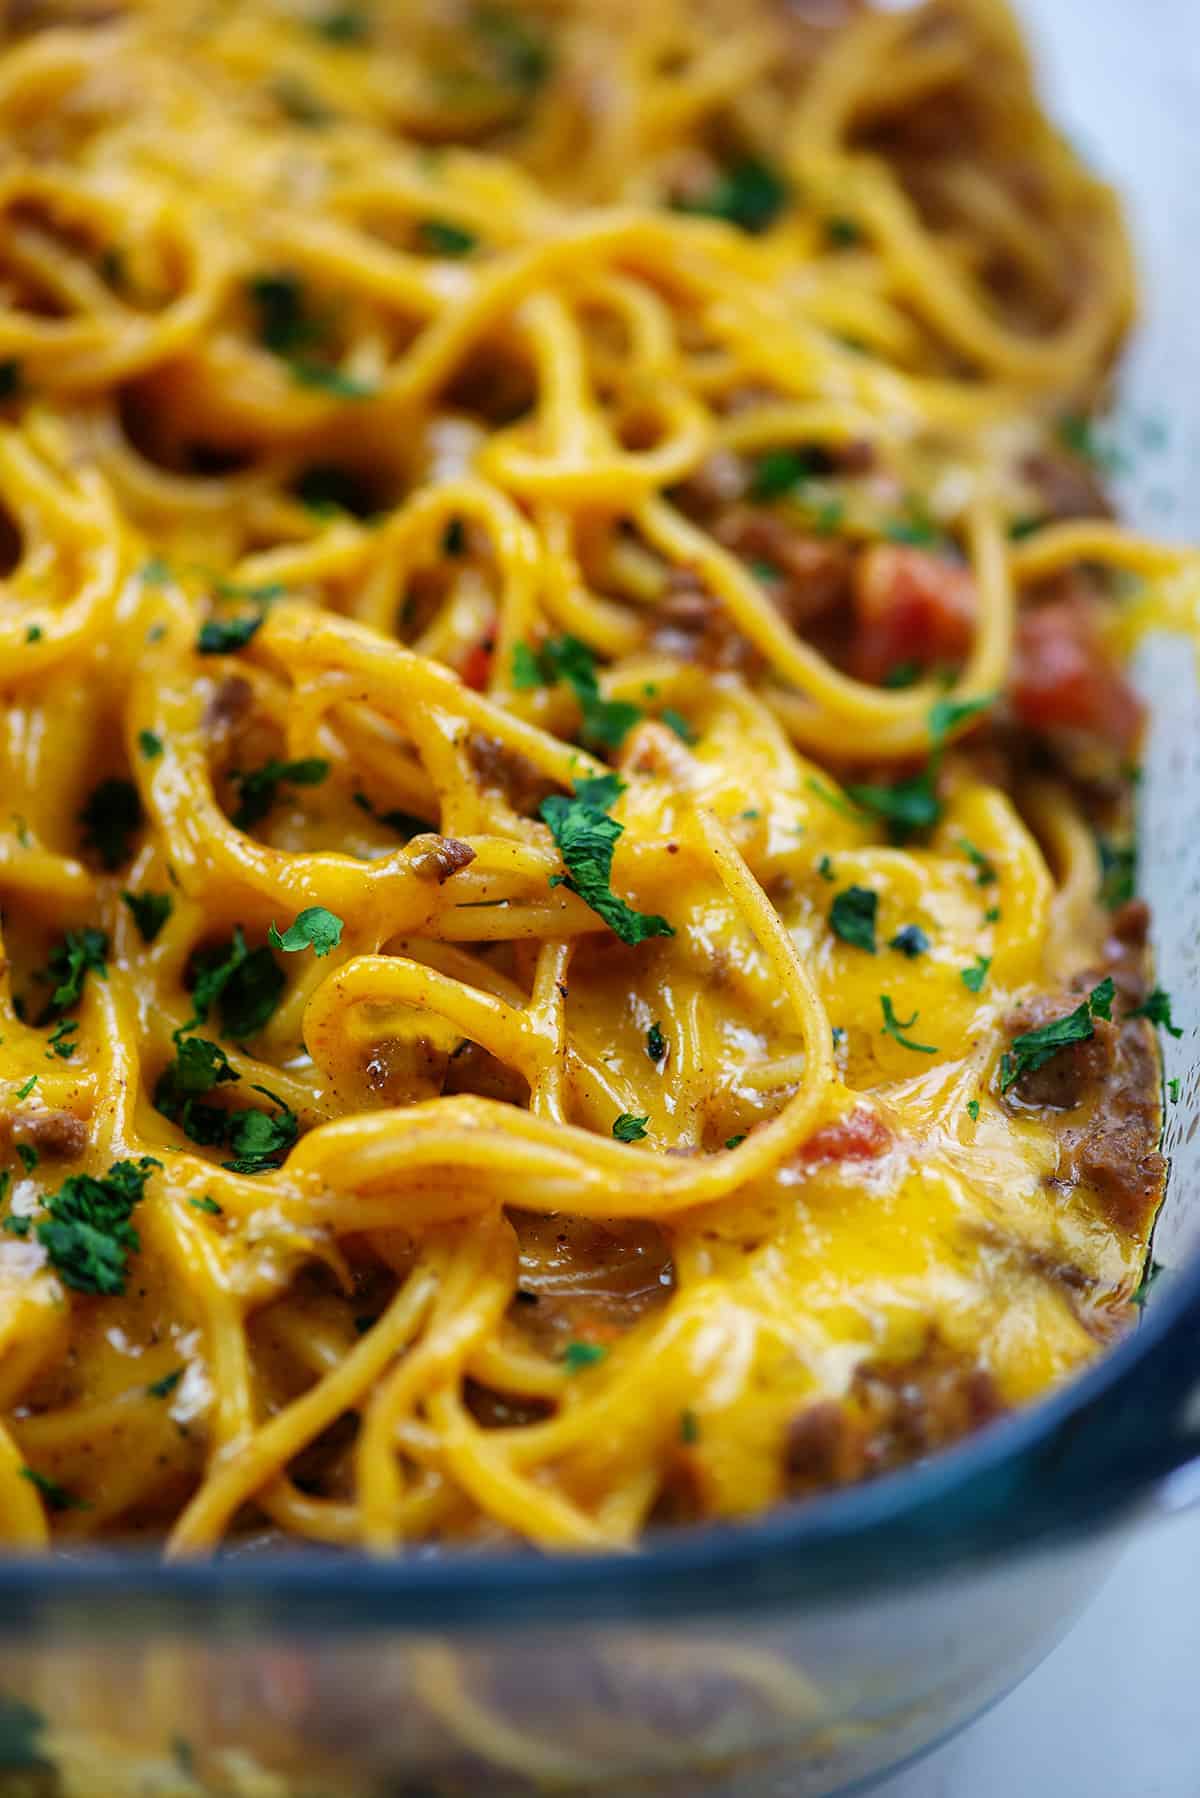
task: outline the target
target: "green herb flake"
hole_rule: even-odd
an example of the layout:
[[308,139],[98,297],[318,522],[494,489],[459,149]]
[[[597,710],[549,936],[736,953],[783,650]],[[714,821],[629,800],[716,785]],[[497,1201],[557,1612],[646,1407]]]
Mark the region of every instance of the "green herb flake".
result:
[[725,1140],[724,1146],[726,1150],[733,1150],[740,1146],[746,1139],[746,1133],[742,1133],[733,1135]]
[[220,655],[236,653],[248,644],[264,622],[262,613],[249,613],[227,620],[209,620],[201,627],[196,646],[198,653],[205,655]]
[[828,882],[835,882],[837,877],[831,857],[828,853],[822,855],[817,865],[817,870],[821,878]]
[[16,1091],[16,1097],[18,1101],[22,1101],[31,1095],[38,1081],[38,1075],[33,1073]]
[[173,901],[170,894],[153,892],[137,893],[123,890],[120,897],[132,916],[143,941],[149,945],[155,940],[173,911]]
[[1180,1077],[1172,1077],[1166,1083],[1166,1090],[1171,1103],[1178,1103],[1180,1097],[1181,1087]]
[[889,947],[910,959],[915,959],[926,952],[930,945],[930,940],[924,930],[919,925],[911,924],[901,928],[889,942]]
[[313,757],[287,761],[273,758],[259,768],[246,773],[235,772],[232,778],[239,789],[239,803],[232,820],[238,829],[249,830],[267,816],[275,803],[281,785],[312,787],[321,784],[328,776],[331,767],[327,760]]
[[75,1018],[65,1018],[60,1020],[48,1039],[47,1056],[55,1056],[65,1060],[70,1058],[78,1044],[71,1039],[79,1027],[79,1020]]
[[656,1022],[650,1026],[646,1036],[646,1051],[649,1058],[653,1063],[658,1064],[664,1060],[668,1051],[668,1044],[660,1023]]
[[604,700],[600,691],[594,654],[588,645],[569,635],[546,640],[535,653],[525,643],[515,646],[513,662],[514,683],[520,689],[563,681],[571,687],[582,714],[581,740],[587,746],[599,749],[617,748],[641,715],[639,708],[627,702]]
[[149,1384],[146,1388],[147,1395],[157,1399],[167,1399],[182,1380],[185,1370],[182,1366],[165,1375],[160,1379]]
[[1161,987],[1155,986],[1141,1005],[1131,1010],[1130,1017],[1145,1017],[1153,1024],[1164,1029],[1173,1037],[1179,1040],[1183,1035],[1183,1030],[1174,1024],[1171,1013],[1171,1001],[1169,996]]
[[747,158],[730,166],[720,177],[705,196],[676,202],[677,210],[718,218],[754,235],[763,233],[773,224],[788,204],[790,190],[779,174],[762,160]]
[[595,911],[623,942],[633,945],[653,937],[674,936],[673,927],[660,915],[641,913],[631,908],[611,890],[611,871],[614,848],[625,828],[607,814],[623,789],[618,775],[611,774],[578,782],[573,796],[551,795],[541,803],[540,816],[549,827],[568,871],[564,883]]
[[478,246],[479,240],[476,234],[448,221],[432,218],[421,221],[417,228],[420,246],[436,256],[451,258],[462,258],[471,254]]
[[57,1481],[28,1466],[22,1466],[20,1476],[36,1487],[49,1509],[55,1512],[74,1510],[90,1510],[92,1506],[72,1493]]
[[631,1143],[643,1140],[648,1136],[648,1116],[637,1116],[627,1113],[622,1113],[615,1120],[612,1127],[612,1135],[618,1142]]
[[147,729],[138,732],[138,743],[142,756],[148,760],[157,759],[162,756],[164,748],[162,740],[153,732]]
[[1135,843],[1117,843],[1102,835],[1097,838],[1101,867],[1100,899],[1108,909],[1115,909],[1135,896],[1137,876],[1137,851]]
[[295,953],[311,947],[318,959],[323,958],[340,944],[343,928],[343,920],[325,908],[317,906],[303,909],[288,929],[281,935],[273,922],[268,929],[268,940],[271,946],[281,951]]
[[1094,1034],[1094,1018],[1110,1019],[1115,989],[1112,977],[1105,977],[1074,1011],[1035,1030],[1021,1034],[1013,1039],[1010,1050],[1002,1056],[999,1068],[1001,1093],[1005,1093],[1024,1075],[1038,1070],[1065,1046],[1090,1039]]
[[876,926],[878,906],[878,896],[873,890],[854,885],[835,895],[830,909],[829,920],[833,932],[847,944],[866,950],[870,954],[876,954]]
[[907,1038],[903,1032],[912,1027],[919,1019],[919,1012],[915,1011],[907,1021],[896,1018],[891,998],[885,994],[881,994],[880,1001],[884,1022],[881,1034],[891,1035],[900,1045],[912,1051],[923,1054],[938,1054],[938,1049],[934,1046],[924,1045]]
[[971,862],[975,869],[975,880],[977,885],[983,886],[995,883],[998,878],[996,868],[988,856],[963,835],[957,839],[958,846]]
[[[819,472],[818,460],[808,451],[785,448],[777,448],[764,452],[756,462],[750,486],[750,499],[760,502],[767,502],[785,496]],[[778,578],[778,571],[772,567],[769,571],[770,578]]]
[[229,1133],[229,1142],[235,1157],[222,1165],[228,1169],[241,1174],[255,1174],[269,1170],[278,1165],[279,1159],[295,1144],[299,1134],[299,1120],[292,1111],[265,1088],[254,1087],[281,1108],[272,1116],[258,1110],[246,1110],[234,1114]]
[[190,1207],[205,1215],[220,1216],[224,1215],[223,1207],[208,1194],[199,1199],[189,1199],[187,1202]]
[[43,630],[41,626],[35,623],[31,623],[26,627],[25,640],[27,644],[31,644],[41,641],[43,637]]
[[114,871],[128,861],[131,851],[130,839],[141,827],[143,816],[136,787],[129,780],[113,777],[100,782],[90,795],[80,814],[86,846],[94,851],[106,871]]
[[267,946],[248,951],[240,925],[227,945],[203,952],[194,959],[195,984],[192,995],[194,1015],[180,1030],[179,1035],[205,1021],[213,1004],[219,1004],[223,1033],[238,1042],[258,1033],[274,1013],[287,981]]
[[967,1102],[966,1111],[973,1122],[977,1122],[980,1114],[980,1101],[977,1099],[973,1099]]
[[991,958],[979,955],[972,966],[960,970],[960,977],[963,983],[971,993],[977,994],[981,991],[991,965]]
[[129,1221],[153,1170],[162,1165],[155,1158],[143,1157],[136,1162],[125,1160],[113,1163],[101,1179],[84,1173],[70,1176],[56,1193],[44,1200],[50,1218],[37,1226],[38,1239],[63,1282],[77,1292],[98,1295],[120,1295],[125,1289],[129,1255],[140,1247],[138,1234]]
[[568,1343],[563,1356],[563,1363],[568,1373],[575,1374],[587,1367],[595,1365],[604,1360],[608,1351],[603,1345],[575,1340]]
[[854,219],[843,215],[836,215],[826,219],[825,228],[827,238],[832,247],[843,248],[860,244],[863,235],[860,227]]
[[680,1413],[679,1428],[679,1435],[682,1443],[689,1446],[695,1445],[699,1441],[700,1432],[699,1423],[695,1412],[690,1409],[685,1409]]
[[76,1004],[81,997],[87,972],[94,972],[102,979],[107,979],[106,959],[109,947],[107,934],[90,926],[77,931],[68,931],[48,959],[45,978],[52,978],[57,982],[48,1004],[38,1021],[44,1025]]
[[40,1158],[38,1150],[31,1143],[19,1142],[15,1144],[16,1151],[26,1174],[31,1174],[38,1165]]
[[697,740],[697,734],[687,719],[674,708],[664,707],[660,713],[661,722],[667,726],[685,743],[692,746]]

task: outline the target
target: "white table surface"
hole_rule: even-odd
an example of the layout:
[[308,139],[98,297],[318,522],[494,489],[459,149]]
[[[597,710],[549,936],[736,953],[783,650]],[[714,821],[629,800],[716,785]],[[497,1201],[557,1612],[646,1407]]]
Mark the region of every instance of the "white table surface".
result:
[[1025,1683],[986,1716],[930,1758],[873,1791],[872,1798],[1200,1798],[1200,1508],[1145,1531],[1134,1542],[1074,1629]]

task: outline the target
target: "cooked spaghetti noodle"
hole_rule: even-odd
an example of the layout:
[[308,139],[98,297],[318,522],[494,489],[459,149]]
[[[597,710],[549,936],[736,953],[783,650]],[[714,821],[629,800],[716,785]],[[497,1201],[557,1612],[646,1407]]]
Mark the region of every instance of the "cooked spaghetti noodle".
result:
[[1013,22],[999,0],[941,0],[910,10],[718,0],[546,0],[542,6],[29,1],[0,55],[0,479],[8,570],[0,601],[1,957],[0,1538],[12,1548],[150,1530],[187,1554],[255,1529],[389,1552],[413,1540],[520,1537],[545,1546],[629,1545],[649,1523],[743,1514],[922,1455],[1068,1376],[1130,1319],[1162,1179],[1155,1027],[1170,1011],[1144,981],[1145,916],[1128,883],[1139,706],[1113,659],[1125,582],[1194,598],[1196,559],[1114,526],[1089,466],[1091,414],[1132,305],[1119,209],[1043,120]]

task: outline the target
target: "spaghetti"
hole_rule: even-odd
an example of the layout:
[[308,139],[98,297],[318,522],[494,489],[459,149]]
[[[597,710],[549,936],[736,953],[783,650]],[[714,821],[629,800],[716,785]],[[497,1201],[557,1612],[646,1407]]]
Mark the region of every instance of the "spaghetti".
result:
[[1145,980],[1145,918],[1128,880],[1139,706],[1115,662],[1123,581],[1194,595],[1196,559],[1113,525],[1089,467],[1090,417],[1132,305],[1119,209],[1041,117],[1015,26],[998,0],[934,0],[920,8],[558,0],[524,8],[135,1],[104,9],[31,0],[0,54],[0,479],[8,570],[0,599],[1,975],[0,1538],[11,1547],[148,1531],[191,1554],[253,1529],[388,1552],[417,1539],[630,1545],[649,1523],[739,1515],[922,1455],[1068,1376],[1130,1319],[1162,1179],[1155,1028],[1170,1006]]

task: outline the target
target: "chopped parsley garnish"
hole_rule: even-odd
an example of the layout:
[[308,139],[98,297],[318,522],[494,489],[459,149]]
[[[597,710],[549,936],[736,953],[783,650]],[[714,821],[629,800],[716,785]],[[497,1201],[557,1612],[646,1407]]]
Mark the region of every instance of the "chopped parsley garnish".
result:
[[876,953],[876,925],[878,906],[878,896],[873,890],[854,885],[835,895],[828,918],[832,929],[837,936],[850,945],[861,948],[872,954]]
[[38,1151],[31,1143],[19,1142],[15,1144],[16,1152],[26,1173],[31,1174],[38,1164],[40,1159]]
[[941,761],[950,732],[966,720],[989,709],[996,702],[994,694],[967,701],[937,700],[930,709],[928,723],[932,748],[928,764],[922,772],[890,785],[858,785],[848,788],[849,795],[856,805],[886,820],[896,841],[902,842],[915,833],[932,828],[941,817],[941,803],[937,793],[937,782]]
[[274,1095],[264,1088],[254,1087],[281,1108],[272,1116],[257,1110],[244,1110],[234,1114],[229,1134],[229,1143],[235,1158],[223,1164],[226,1168],[241,1174],[253,1174],[269,1170],[278,1164],[278,1158],[293,1146],[299,1136],[299,1124],[297,1116]]
[[1000,921],[1002,915],[1000,907],[994,905],[987,908],[984,913],[984,923],[996,923]]
[[193,961],[196,977],[192,998],[195,1016],[181,1028],[181,1033],[206,1020],[212,1005],[219,1004],[223,1033],[238,1042],[258,1032],[274,1013],[286,982],[284,976],[267,946],[248,951],[240,925],[227,945],[203,952]]
[[20,1102],[32,1094],[38,1080],[38,1074],[33,1074],[17,1088],[15,1096]]
[[982,886],[993,884],[998,877],[994,864],[986,854],[964,836],[960,836],[957,840],[959,846],[975,868],[975,884]]
[[80,1026],[77,1018],[65,1018],[60,1020],[48,1039],[47,1053],[62,1059],[69,1059],[78,1045],[71,1039]]
[[201,627],[196,644],[198,653],[208,655],[234,654],[247,645],[264,622],[262,613],[249,613],[227,620],[210,620]]
[[594,1365],[603,1360],[608,1351],[603,1345],[579,1341],[573,1341],[567,1344],[563,1357],[564,1366],[569,1373],[575,1373],[586,1367]]
[[969,1116],[973,1122],[977,1122],[980,1114],[980,1101],[977,1099],[971,1099],[967,1104],[966,1109]]
[[[785,448],[777,448],[766,452],[758,458],[750,486],[750,499],[762,502],[782,497],[821,471],[820,462],[811,452]],[[771,578],[777,578],[777,571],[771,568]]]
[[615,1139],[623,1143],[631,1143],[642,1140],[648,1135],[648,1117],[622,1113],[615,1120],[612,1127],[612,1134]]
[[973,993],[978,994],[981,990],[991,965],[991,958],[979,955],[972,966],[959,971],[964,985]]
[[80,930],[67,932],[62,942],[48,957],[46,977],[55,979],[57,984],[38,1023],[47,1023],[76,1004],[80,999],[86,974],[91,970],[107,980],[106,958],[109,945],[106,933],[91,927],[85,927]]
[[1098,836],[1097,843],[1101,864],[1100,899],[1108,908],[1115,909],[1132,898],[1135,892],[1137,873],[1137,849],[1134,843],[1116,843],[1103,836]]
[[840,795],[826,786],[812,775],[806,777],[805,785],[808,790],[841,815],[856,822],[864,821],[856,808]]
[[56,1480],[39,1472],[28,1466],[22,1466],[20,1475],[36,1487],[50,1510],[57,1512],[72,1510],[86,1510],[92,1508],[88,1502],[79,1498]]
[[816,869],[823,880],[833,883],[837,878],[831,857],[827,853],[822,855]]
[[35,623],[31,623],[26,627],[25,642],[31,644],[40,641],[43,637],[43,630],[41,626]]
[[891,998],[885,994],[881,994],[880,999],[884,1022],[881,1034],[888,1034],[902,1046],[912,1051],[924,1054],[935,1054],[939,1052],[935,1046],[923,1045],[908,1038],[903,1033],[918,1021],[919,1012],[915,1011],[907,1021],[896,1018]]
[[685,743],[691,745],[697,741],[697,734],[687,719],[674,708],[664,707],[660,713],[661,722],[666,725]]
[[147,1395],[154,1398],[165,1399],[172,1393],[183,1377],[185,1370],[182,1366],[146,1386]]
[[929,949],[929,938],[920,926],[913,924],[902,927],[889,942],[890,947],[910,959],[915,959]]
[[479,240],[474,233],[447,221],[432,218],[421,221],[418,227],[418,234],[422,247],[439,256],[456,258],[468,256],[477,248]]
[[918,547],[927,547],[937,543],[940,534],[936,526],[924,516],[913,515],[909,517],[890,521],[884,529],[884,538],[895,544]]
[[646,1033],[646,1051],[649,1058],[655,1064],[661,1063],[667,1054],[668,1045],[660,1023],[654,1022]]
[[369,20],[364,10],[353,7],[342,7],[315,20],[311,28],[331,43],[347,45],[365,42],[370,36]]
[[33,1220],[28,1216],[22,1215],[9,1215],[3,1221],[2,1227],[5,1232],[22,1239],[28,1235]]
[[699,1439],[699,1423],[695,1413],[690,1409],[684,1409],[680,1414],[679,1432],[681,1441],[686,1445],[694,1445]]
[[191,1199],[187,1201],[190,1207],[206,1215],[219,1216],[224,1215],[222,1206],[209,1195],[206,1195],[200,1199]]
[[288,929],[281,935],[273,922],[268,931],[268,940],[271,946],[284,952],[297,953],[311,946],[317,958],[323,958],[340,944],[343,928],[343,920],[324,907],[315,906],[303,909]]
[[121,897],[133,918],[143,941],[149,944],[155,940],[172,912],[173,902],[170,893],[136,893],[122,890]]
[[294,360],[288,363],[293,380],[299,385],[327,392],[339,398],[360,400],[372,397],[376,388],[335,367],[322,363]]
[[532,22],[501,6],[486,5],[475,8],[471,17],[472,28],[495,66],[498,77],[508,86],[526,94],[531,94],[543,84],[550,74],[553,60],[549,43]]
[[1153,1024],[1164,1029],[1175,1039],[1182,1038],[1183,1030],[1175,1025],[1172,1019],[1170,997],[1161,987],[1155,986],[1143,1003],[1130,1011],[1129,1015],[1133,1017],[1145,1017]]
[[363,478],[352,469],[336,464],[313,464],[303,470],[293,484],[292,490],[301,504],[311,511],[323,515],[344,511],[363,519],[370,517],[376,509],[375,499]]
[[862,231],[855,219],[842,215],[835,215],[826,220],[825,228],[828,241],[835,247],[848,247],[862,242]]
[[276,356],[289,358],[321,341],[326,334],[326,325],[310,311],[302,281],[294,274],[285,271],[258,275],[248,279],[246,291],[257,312],[259,341]]
[[136,787],[128,780],[114,777],[102,781],[91,793],[80,815],[86,845],[94,850],[105,870],[114,871],[127,861],[131,852],[129,840],[142,825],[142,811]]
[[746,1133],[742,1133],[733,1135],[725,1140],[724,1146],[726,1150],[733,1150],[740,1146],[746,1139]]
[[284,784],[311,787],[321,784],[329,775],[330,763],[324,759],[315,757],[288,761],[272,758],[260,768],[247,773],[235,772],[232,777],[239,789],[239,803],[232,820],[237,828],[247,831],[267,816],[275,802],[279,787]]
[[568,871],[565,884],[602,918],[622,941],[634,945],[648,938],[674,935],[674,929],[662,916],[635,911],[611,890],[611,871],[614,847],[625,828],[607,814],[624,788],[617,774],[577,782],[573,796],[551,795],[540,804],[540,816],[549,827]]
[[74,1174],[44,1202],[50,1217],[37,1226],[37,1237],[64,1284],[84,1294],[119,1295],[125,1288],[129,1255],[139,1249],[139,1237],[129,1220],[158,1161],[145,1155],[136,1162],[125,1160],[113,1163],[101,1179],[87,1174]]
[[1166,1083],[1166,1089],[1171,1103],[1178,1103],[1180,1096],[1181,1086],[1180,1077],[1172,1077]]
[[721,219],[751,234],[760,234],[771,226],[788,203],[789,191],[785,182],[769,165],[756,158],[746,158],[728,168],[704,196],[677,201],[675,209]]
[[526,644],[517,644],[513,658],[513,679],[519,690],[564,681],[572,688],[582,714],[581,741],[594,748],[617,748],[641,715],[637,707],[627,702],[605,700],[600,693],[594,653],[586,644],[569,635],[548,639],[535,651]]
[[201,1099],[219,1085],[238,1082],[240,1077],[218,1044],[197,1036],[181,1036],[177,1041],[176,1059],[163,1071],[155,1087],[154,1103],[157,1110],[177,1124],[191,1140],[204,1145],[215,1145],[225,1142],[230,1126],[230,1113],[224,1109],[199,1103]]
[[1014,1037],[1010,1050],[1003,1055],[1000,1064],[1000,1091],[1005,1093],[1024,1075],[1040,1068],[1065,1046],[1091,1039],[1095,1033],[1093,1018],[1110,1019],[1115,990],[1112,978],[1106,976],[1072,1012],[1039,1028]]
[[157,759],[162,755],[164,746],[162,740],[153,732],[147,729],[138,732],[138,742],[141,753],[147,759]]

